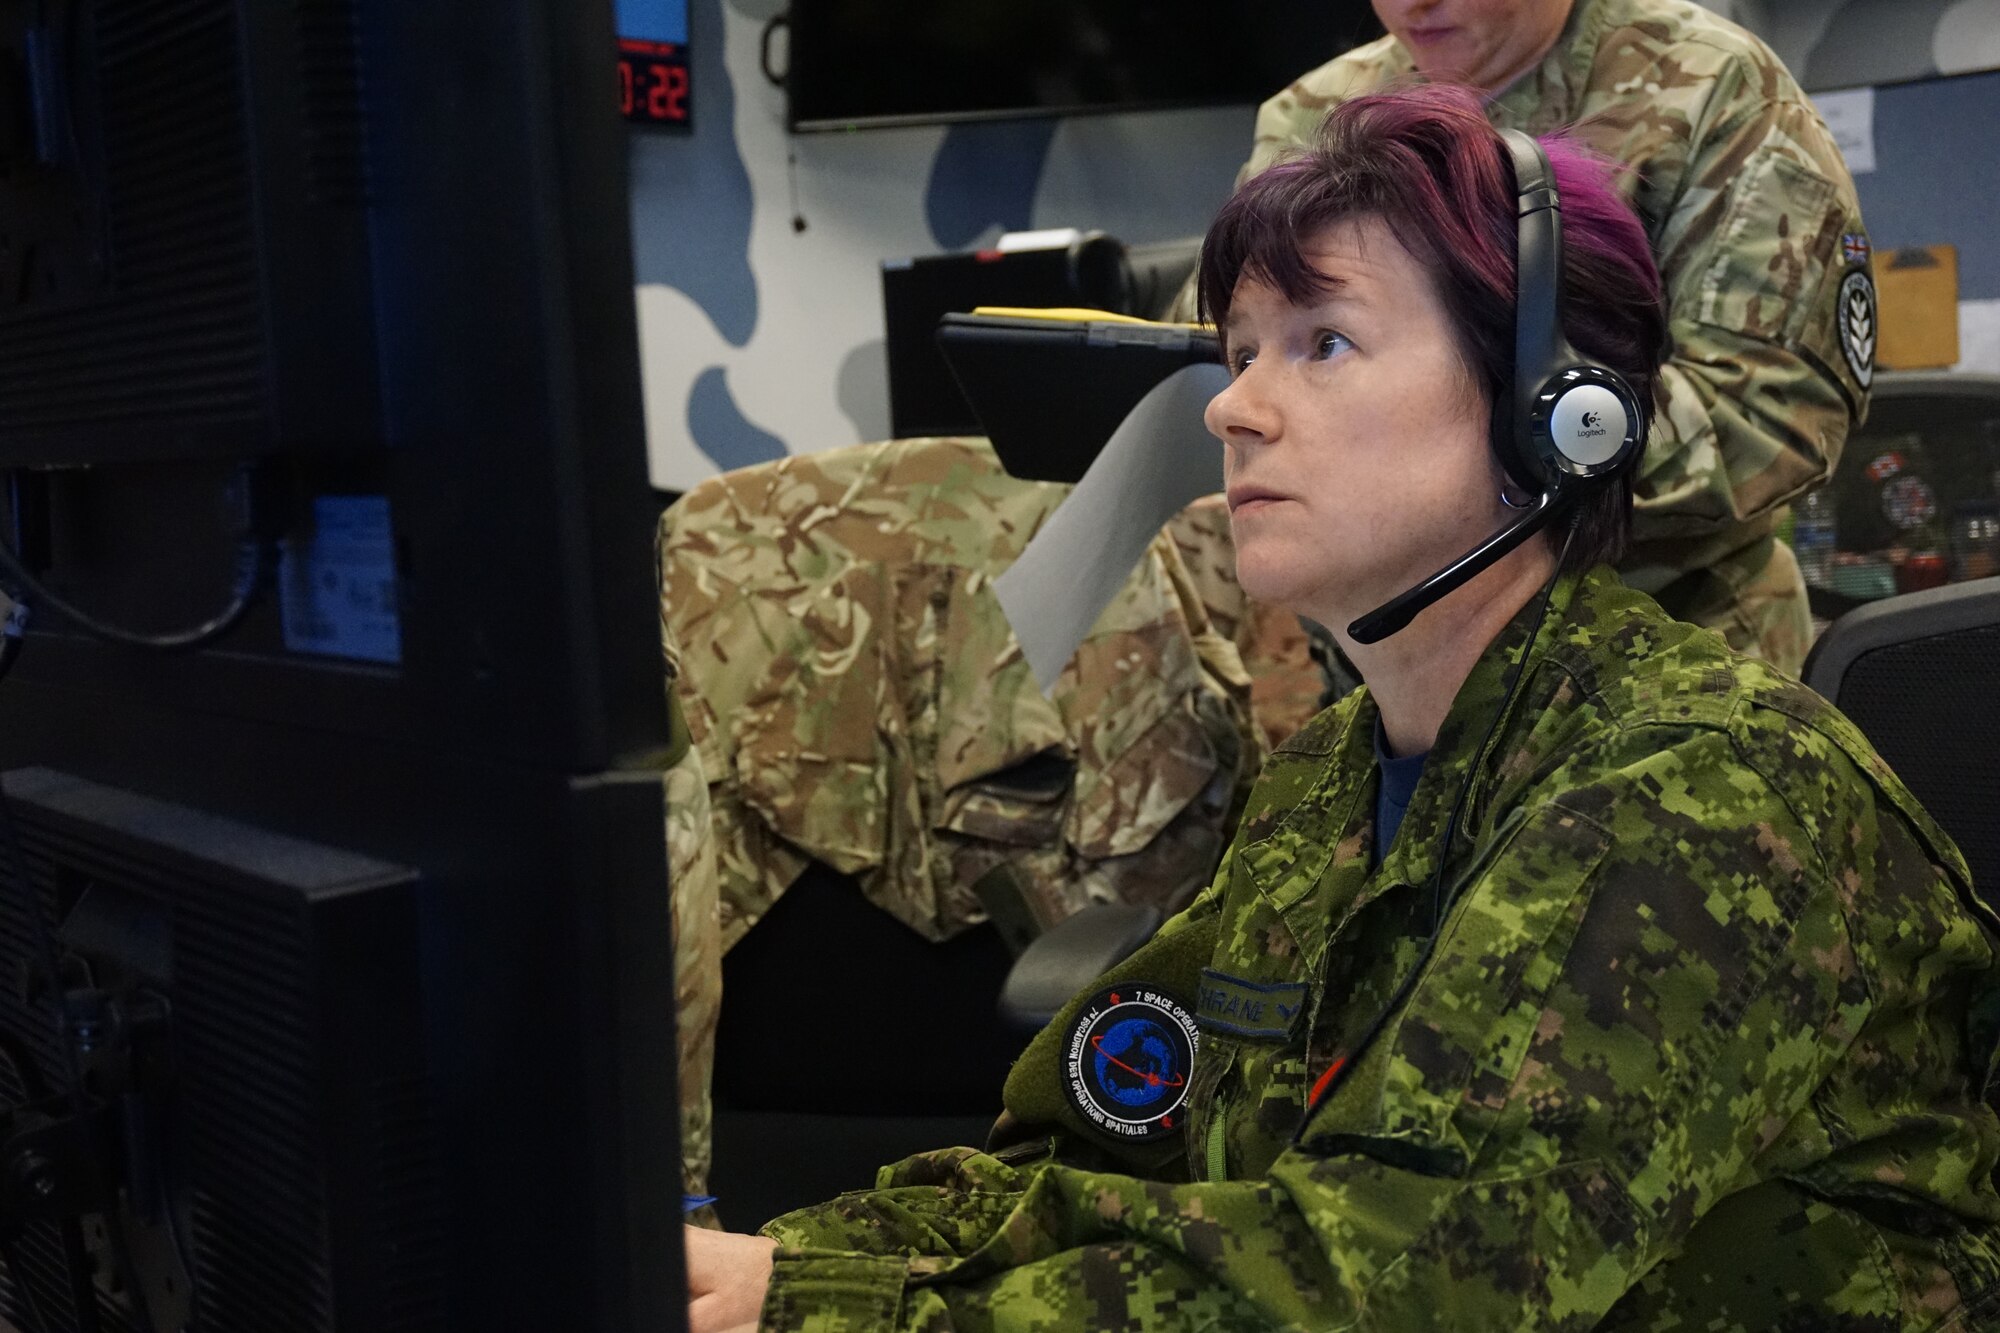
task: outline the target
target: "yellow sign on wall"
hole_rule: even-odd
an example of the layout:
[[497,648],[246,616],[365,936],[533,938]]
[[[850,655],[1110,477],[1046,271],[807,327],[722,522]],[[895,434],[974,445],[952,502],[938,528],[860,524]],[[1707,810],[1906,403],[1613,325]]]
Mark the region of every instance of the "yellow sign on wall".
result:
[[1958,311],[1958,265],[1955,245],[1902,248],[1877,255],[1876,277],[1878,289],[1880,333],[1876,359],[1882,368],[1900,370],[1947,368],[1959,362]]

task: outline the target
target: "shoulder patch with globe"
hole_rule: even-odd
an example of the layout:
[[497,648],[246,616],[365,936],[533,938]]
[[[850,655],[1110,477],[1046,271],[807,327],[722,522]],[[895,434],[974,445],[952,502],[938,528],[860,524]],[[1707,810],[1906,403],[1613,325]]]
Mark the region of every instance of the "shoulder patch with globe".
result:
[[1074,1020],[1065,1047],[1066,1097],[1089,1125],[1119,1142],[1146,1142],[1167,1137],[1181,1130],[1199,1032],[1192,1012],[1176,998],[1144,982],[1109,987],[1094,995]]

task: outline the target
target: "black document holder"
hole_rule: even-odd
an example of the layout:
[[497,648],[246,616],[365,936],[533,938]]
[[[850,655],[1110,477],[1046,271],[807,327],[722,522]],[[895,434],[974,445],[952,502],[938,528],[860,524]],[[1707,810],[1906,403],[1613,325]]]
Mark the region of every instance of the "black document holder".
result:
[[1213,332],[1200,326],[974,313],[945,315],[936,333],[940,350],[1008,473],[1020,479],[1072,483],[1079,480],[1132,409],[1157,384],[1185,366],[1218,360],[1220,346]]

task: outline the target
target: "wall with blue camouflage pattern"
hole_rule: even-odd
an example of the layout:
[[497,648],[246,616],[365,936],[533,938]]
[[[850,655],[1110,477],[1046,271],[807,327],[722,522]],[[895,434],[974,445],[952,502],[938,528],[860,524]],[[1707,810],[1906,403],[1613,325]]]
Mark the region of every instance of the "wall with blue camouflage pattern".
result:
[[[784,0],[689,0],[695,129],[685,134],[635,130],[632,148],[632,209],[652,481],[663,490],[682,490],[717,471],[889,434],[879,277],[881,260],[987,245],[1004,231],[1067,226],[1102,229],[1132,244],[1200,233],[1227,192],[1250,143],[1253,107],[793,136],[785,132],[783,95],[759,70],[759,34]],[[1931,79],[1878,90],[1875,106],[1878,169],[1856,178],[1877,247],[1956,243],[1967,309],[2000,316],[2000,247],[1992,243],[2000,192],[2000,73],[1938,80],[1938,74],[2000,67],[2000,0],[1715,0],[1710,6],[1761,33],[1812,88]]]
[[1199,233],[1228,191],[1249,141],[1254,107],[791,136],[784,130],[784,96],[759,71],[759,32],[783,0],[691,0],[694,126],[691,135],[635,131],[631,162],[635,257],[652,474],[655,486],[678,491],[720,470],[800,452],[888,436],[888,416],[879,273],[881,260],[988,245],[1004,231],[1065,226],[1100,228],[1132,244]]

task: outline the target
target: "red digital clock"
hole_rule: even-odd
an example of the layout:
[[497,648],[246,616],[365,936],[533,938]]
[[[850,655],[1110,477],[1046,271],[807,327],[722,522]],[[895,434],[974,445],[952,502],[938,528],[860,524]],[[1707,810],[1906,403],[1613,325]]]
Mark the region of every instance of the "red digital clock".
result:
[[620,110],[627,122],[682,127],[691,126],[690,76],[684,47],[669,43],[626,38],[619,41],[618,69]]

